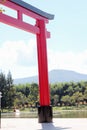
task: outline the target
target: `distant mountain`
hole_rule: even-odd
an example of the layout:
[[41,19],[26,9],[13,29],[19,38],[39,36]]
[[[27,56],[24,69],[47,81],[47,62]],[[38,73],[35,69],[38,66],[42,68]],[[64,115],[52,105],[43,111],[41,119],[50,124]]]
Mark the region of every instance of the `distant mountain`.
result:
[[51,83],[60,82],[64,82],[75,81],[75,82],[83,80],[84,81],[86,81],[87,79],[87,75],[85,74],[78,73],[74,71],[68,70],[53,70],[49,72],[49,78]]
[[35,82],[33,83],[38,83],[38,76],[34,76],[30,77],[22,78],[14,79],[14,84],[20,84],[31,83]]
[[[63,82],[68,82],[72,81],[76,82],[81,81],[87,81],[87,74],[83,74],[75,72],[75,71],[68,70],[64,70],[60,69],[62,70],[53,70],[49,72],[49,81],[50,83]],[[38,83],[38,76],[31,76],[33,77],[28,77],[24,78],[14,79],[14,84],[18,84],[21,83],[19,84],[32,83],[33,82]]]

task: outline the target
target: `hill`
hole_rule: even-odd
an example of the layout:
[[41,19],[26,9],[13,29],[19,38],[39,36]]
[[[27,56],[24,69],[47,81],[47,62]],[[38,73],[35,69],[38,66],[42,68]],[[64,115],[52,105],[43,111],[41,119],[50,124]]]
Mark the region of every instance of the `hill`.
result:
[[[61,82],[68,82],[72,81],[76,82],[81,81],[87,81],[87,74],[83,74],[75,72],[76,71],[66,70],[53,70],[49,72],[49,81],[50,83]],[[32,83],[33,82],[38,83],[38,76],[31,76],[33,77],[28,77],[24,78],[14,79],[14,84],[18,84],[21,83],[19,84]]]

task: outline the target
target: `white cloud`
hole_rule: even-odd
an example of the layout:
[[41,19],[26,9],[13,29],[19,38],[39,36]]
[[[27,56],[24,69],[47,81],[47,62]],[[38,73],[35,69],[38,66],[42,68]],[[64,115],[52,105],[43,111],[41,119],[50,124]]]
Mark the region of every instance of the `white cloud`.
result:
[[30,75],[33,75],[35,71],[35,73],[37,73],[37,69],[35,69],[37,65],[37,59],[36,50],[37,52],[36,47],[36,45],[35,40],[31,40],[27,43],[26,43],[23,41],[8,41],[2,44],[2,46],[0,48],[0,70],[5,71],[3,72],[8,73],[9,69],[10,70],[14,78],[17,77],[26,77]]
[[49,68],[50,70],[55,68],[56,69],[62,69],[73,70],[78,72],[87,74],[87,50],[86,50],[82,52],[77,53],[73,52],[56,52],[52,50],[49,50],[48,54],[49,60]]
[[[2,46],[0,48],[0,70],[1,70],[6,73],[8,73],[9,69],[11,71],[13,78],[27,77],[30,76],[37,74],[38,70],[37,61],[37,51],[36,44],[35,40],[30,40],[30,41],[26,43],[23,41],[8,41],[2,44]],[[71,52],[60,52],[53,50],[49,50],[49,47],[48,49],[48,58],[49,70],[56,69],[62,69],[73,70],[82,73],[86,73],[87,75],[87,50],[86,50],[82,52],[77,53]]]

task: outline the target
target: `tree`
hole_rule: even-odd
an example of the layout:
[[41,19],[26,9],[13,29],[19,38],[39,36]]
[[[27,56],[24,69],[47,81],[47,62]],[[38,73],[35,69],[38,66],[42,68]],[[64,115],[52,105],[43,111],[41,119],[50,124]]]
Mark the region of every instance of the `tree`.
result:
[[7,107],[10,108],[12,107],[14,103],[15,89],[13,85],[13,81],[10,71],[7,76],[7,79],[6,77],[2,72],[0,75],[0,87],[2,94],[2,100],[1,105],[2,109]]
[[53,98],[54,100],[54,105],[57,106],[59,101],[59,96],[55,94]]
[[15,92],[15,88],[14,88],[12,76],[10,72],[8,72],[6,83],[7,95],[7,105],[10,109],[14,104]]
[[72,96],[74,91],[72,86],[70,85],[66,91],[69,96]]
[[68,95],[64,96],[63,96],[61,100],[65,105],[66,106],[70,105],[70,96]]
[[82,93],[78,92],[75,92],[73,95],[74,98],[77,106],[79,105],[80,101],[84,100],[83,99],[83,97]]
[[2,107],[2,109],[6,107],[6,77],[5,76],[1,71],[0,76],[0,90],[2,94],[1,109]]
[[30,89],[30,93],[28,97],[28,100],[30,104],[35,106],[38,101],[39,96],[38,95],[38,85],[36,83],[32,83]]
[[84,93],[84,98],[86,101],[87,103],[87,87]]
[[27,98],[29,96],[30,92],[30,84],[26,83],[28,84],[21,84],[15,85],[16,91],[16,92],[20,92],[26,96]]
[[26,99],[25,95],[20,92],[17,92],[15,98],[14,102],[14,106],[17,107],[24,106],[26,102],[27,99]]

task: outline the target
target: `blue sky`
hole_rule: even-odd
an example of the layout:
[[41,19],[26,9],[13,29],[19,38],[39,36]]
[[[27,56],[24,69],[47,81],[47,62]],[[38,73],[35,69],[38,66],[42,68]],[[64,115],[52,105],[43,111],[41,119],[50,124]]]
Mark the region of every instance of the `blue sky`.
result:
[[[73,70],[78,72],[87,74],[87,0],[37,0],[23,0],[26,2],[47,12],[55,15],[55,16],[54,20],[49,21],[49,23],[47,26],[48,29],[51,33],[51,38],[47,40],[48,58],[48,64],[49,70],[56,69],[62,69]],[[0,37],[1,35],[0,42],[0,70],[6,73],[10,70],[12,74],[13,78],[17,78],[30,76],[34,75],[38,73],[37,66],[37,57],[35,36],[34,35],[18,29],[0,23]]]

